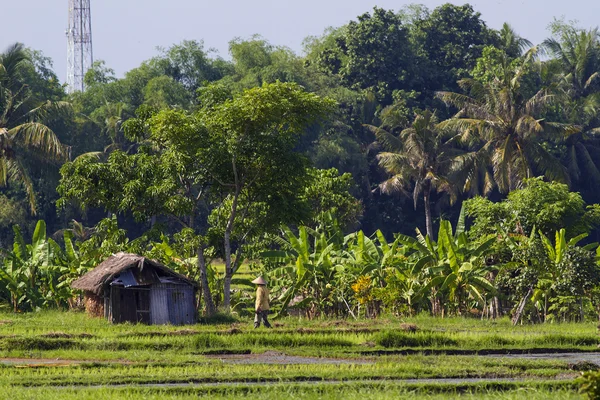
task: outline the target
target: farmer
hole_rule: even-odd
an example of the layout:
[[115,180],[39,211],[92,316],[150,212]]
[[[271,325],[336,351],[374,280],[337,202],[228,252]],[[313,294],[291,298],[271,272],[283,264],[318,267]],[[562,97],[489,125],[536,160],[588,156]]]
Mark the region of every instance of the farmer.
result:
[[256,299],[255,308],[255,312],[254,327],[258,328],[262,319],[263,323],[266,328],[272,328],[267,318],[269,310],[269,292],[266,286],[267,282],[261,277],[259,277],[251,282],[257,285]]

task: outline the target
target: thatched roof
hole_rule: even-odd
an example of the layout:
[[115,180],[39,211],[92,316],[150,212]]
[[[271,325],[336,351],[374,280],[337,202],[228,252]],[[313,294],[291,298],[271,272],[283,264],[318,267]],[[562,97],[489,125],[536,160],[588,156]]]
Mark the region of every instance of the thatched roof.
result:
[[156,261],[134,254],[121,252],[111,256],[101,263],[95,268],[71,283],[72,288],[91,292],[99,296],[102,295],[106,284],[112,282],[117,275],[130,268],[134,268],[141,271],[146,267],[150,266],[160,271],[166,275],[176,278],[195,286],[196,284],[184,276],[177,273]]

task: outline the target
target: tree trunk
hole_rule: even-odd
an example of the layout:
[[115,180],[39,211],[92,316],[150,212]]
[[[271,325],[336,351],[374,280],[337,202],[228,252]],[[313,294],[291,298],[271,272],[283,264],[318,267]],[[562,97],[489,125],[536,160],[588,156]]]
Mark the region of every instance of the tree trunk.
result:
[[494,309],[493,318],[495,319],[501,317],[502,315],[502,311],[500,307],[500,302],[498,297],[496,296],[495,295],[493,299]]
[[433,229],[433,225],[431,212],[430,195],[431,188],[429,182],[427,182],[423,190],[424,190],[423,196],[424,198],[425,215],[426,223],[426,232],[428,236],[429,236],[431,240],[435,240]]
[[202,294],[206,309],[206,316],[209,317],[213,316],[215,313],[215,307],[212,295],[209,285],[207,274],[206,263],[204,255],[204,245],[200,245],[197,255],[198,255],[198,265],[200,273],[200,277]]
[[532,294],[534,289],[530,288],[529,289],[529,290],[521,301],[512,319],[512,324],[515,325],[518,323],[524,310],[527,301]]
[[236,189],[232,203],[231,211],[227,225],[224,234],[225,265],[224,290],[224,302],[223,307],[225,312],[230,312],[231,294],[231,282],[233,274],[233,267],[231,259],[231,234],[233,229],[235,217],[237,212],[237,205],[240,191],[238,186]]

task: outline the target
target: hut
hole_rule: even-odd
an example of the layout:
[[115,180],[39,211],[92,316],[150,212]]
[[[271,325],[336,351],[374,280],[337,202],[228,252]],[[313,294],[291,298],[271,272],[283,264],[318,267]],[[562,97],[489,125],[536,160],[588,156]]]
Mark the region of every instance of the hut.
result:
[[86,310],[92,315],[103,316],[113,323],[130,322],[152,324],[169,324],[178,325],[196,323],[195,295],[196,284],[182,275],[177,273],[157,262],[138,255],[122,252],[113,255],[104,261],[95,268],[73,282],[71,286],[75,289],[84,290]]

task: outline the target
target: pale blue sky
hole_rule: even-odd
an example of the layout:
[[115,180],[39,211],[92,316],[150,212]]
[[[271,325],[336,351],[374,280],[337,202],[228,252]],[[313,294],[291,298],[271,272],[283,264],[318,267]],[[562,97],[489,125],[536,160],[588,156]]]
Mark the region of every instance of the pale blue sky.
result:
[[[221,56],[227,58],[228,42],[235,37],[245,38],[258,33],[275,45],[285,45],[300,54],[303,39],[310,35],[320,35],[329,26],[340,26],[377,6],[387,9],[400,10],[405,4],[420,3],[432,8],[449,1],[426,0],[410,2],[386,0],[304,0],[300,1],[266,0],[92,0],[92,21],[95,59],[102,59],[120,75],[157,54],[156,46],[168,47],[185,39],[204,40],[206,47],[216,48]],[[0,15],[2,30],[0,37],[0,51],[16,40],[41,51],[54,60],[54,68],[62,82],[66,74],[66,52],[67,0],[1,0]],[[547,27],[554,17],[564,16],[568,20],[578,20],[580,26],[588,28],[600,25],[600,0],[479,0],[470,2],[491,28],[498,28],[507,20],[520,35],[538,44],[547,36]],[[461,6],[466,1],[450,1]]]

